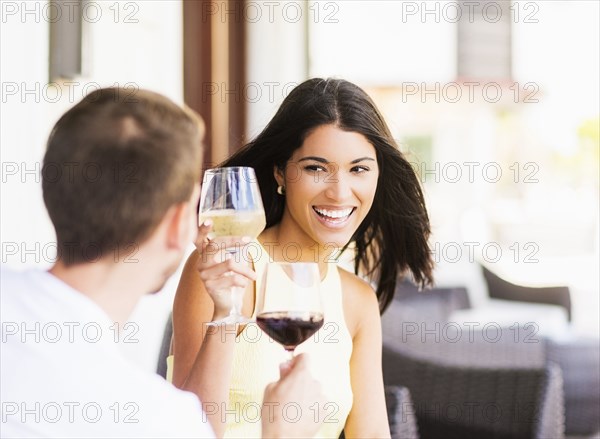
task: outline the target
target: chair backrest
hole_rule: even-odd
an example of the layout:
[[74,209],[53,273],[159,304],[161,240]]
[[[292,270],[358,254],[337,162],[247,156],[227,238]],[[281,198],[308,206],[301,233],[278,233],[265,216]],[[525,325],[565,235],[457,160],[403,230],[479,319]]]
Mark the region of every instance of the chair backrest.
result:
[[570,289],[566,286],[531,287],[513,284],[500,277],[483,265],[481,265],[482,273],[488,288],[490,297],[499,299],[526,302],[551,304],[561,306],[566,309],[568,321],[572,320]]
[[168,356],[170,352],[171,340],[173,332],[172,319],[172,314],[170,314],[164,330],[163,337],[160,349],[159,354],[157,365],[157,373],[161,376],[166,379],[167,371],[167,365],[166,361]]

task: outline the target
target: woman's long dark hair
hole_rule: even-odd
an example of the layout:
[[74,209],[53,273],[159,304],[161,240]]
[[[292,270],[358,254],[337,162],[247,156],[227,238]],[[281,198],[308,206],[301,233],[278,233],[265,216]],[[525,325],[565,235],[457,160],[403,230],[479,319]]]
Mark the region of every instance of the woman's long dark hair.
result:
[[417,176],[408,161],[403,157],[384,120],[371,99],[361,88],[345,80],[314,78],[306,81],[294,88],[283,102],[273,118],[259,135],[219,166],[249,166],[255,168],[266,213],[267,228],[280,222],[284,210],[285,198],[276,194],[277,184],[273,174],[275,166],[283,169],[293,153],[313,130],[322,125],[334,125],[345,131],[357,132],[365,136],[375,149],[379,168],[379,177],[372,207],[350,241],[356,243],[355,273],[365,275],[376,282],[376,290],[381,312],[387,308],[393,297],[398,276],[410,271],[416,283],[422,287],[432,283],[433,264],[428,243],[430,228],[422,191]]

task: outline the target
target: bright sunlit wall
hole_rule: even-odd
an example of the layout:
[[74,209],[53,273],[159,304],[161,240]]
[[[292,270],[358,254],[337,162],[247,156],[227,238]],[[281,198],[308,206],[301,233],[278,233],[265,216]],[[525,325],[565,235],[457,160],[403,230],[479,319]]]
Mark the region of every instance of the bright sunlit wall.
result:
[[[599,303],[598,240],[598,181],[599,67],[598,3],[585,1],[529,2],[499,2],[473,2],[475,10],[461,2],[332,2],[330,19],[310,20],[310,76],[347,78],[366,88],[382,110],[394,134],[416,169],[421,173],[433,227],[432,245],[439,268],[436,278],[440,284],[468,285],[477,302],[479,283],[471,278],[480,275],[472,261],[479,261],[513,282],[538,285],[565,284],[571,287],[575,332],[598,336]],[[510,25],[510,74],[504,77],[459,77],[458,17],[462,15],[479,34],[465,44],[482,47],[481,68],[487,51],[489,63],[497,62],[492,49],[502,37],[495,26]]]
[[[496,183],[479,180],[472,183],[466,177],[453,184],[451,175],[422,175],[434,230],[433,241],[442,245],[467,241],[498,242],[505,257],[491,267],[513,280],[536,283],[569,283],[573,295],[575,324],[583,333],[598,333],[598,315],[598,3],[589,1],[515,3],[518,19],[512,16],[512,84],[503,84],[503,99],[494,105],[482,99],[453,103],[442,97],[437,103],[431,94],[422,99],[421,89],[408,97],[406,84],[444,85],[456,81],[457,61],[456,24],[448,20],[451,2],[427,2],[430,13],[421,9],[423,2],[336,1],[299,3],[301,20],[283,14],[285,1],[275,8],[274,20],[268,19],[268,6],[262,5],[262,18],[248,24],[246,47],[248,63],[246,80],[263,88],[260,100],[246,100],[249,138],[258,133],[284,98],[284,89],[310,76],[333,76],[347,78],[366,88],[381,108],[396,137],[414,162],[431,169],[452,162],[499,163],[507,177]],[[44,19],[44,1],[27,2],[27,9],[5,9],[9,3],[20,8],[25,2],[2,2],[1,50],[2,104],[0,137],[3,169],[1,191],[3,263],[18,268],[34,265],[42,247],[53,242],[54,234],[43,205],[38,176],[45,142],[50,129],[60,115],[82,97],[87,87],[131,84],[163,93],[177,101],[182,102],[182,9],[180,1],[90,2],[99,7],[100,19],[90,11],[84,30],[84,73],[71,85],[48,86],[48,21]],[[175,274],[164,294],[145,299],[132,318],[141,324],[136,343],[125,347],[132,359],[150,370],[154,369],[159,342],[178,278]],[[449,264],[452,276],[445,281],[470,283],[465,246],[460,263]],[[515,103],[510,85],[535,82],[537,103],[523,103],[531,89],[519,89],[520,99]],[[539,246],[536,264],[514,263],[515,250],[519,249],[518,263],[532,250],[523,246],[531,240]],[[523,180],[533,172],[538,182],[532,185]],[[47,266],[53,258],[50,246],[47,260],[39,261]],[[266,93],[273,81],[275,94]],[[517,184],[513,181],[516,170],[520,171]],[[523,167],[533,161],[539,168]]]
[[[49,267],[55,258],[55,235],[42,201],[40,173],[46,140],[51,128],[63,112],[79,101],[84,95],[100,86],[121,86],[132,90],[146,88],[162,93],[179,102],[183,102],[182,53],[182,7],[180,1],[153,1],[117,2],[91,1],[83,12],[83,74],[75,78],[48,84],[49,26],[56,10],[49,9],[47,1],[10,2],[2,0],[0,7],[2,13],[0,60],[2,89],[0,142],[2,167],[1,213],[2,264],[18,269],[33,266]],[[130,319],[137,324],[138,331],[131,339],[137,341],[121,346],[133,361],[150,370],[155,370],[159,344],[177,280],[175,275],[165,288],[166,294],[144,298]],[[62,10],[61,20],[69,19],[69,9]]]

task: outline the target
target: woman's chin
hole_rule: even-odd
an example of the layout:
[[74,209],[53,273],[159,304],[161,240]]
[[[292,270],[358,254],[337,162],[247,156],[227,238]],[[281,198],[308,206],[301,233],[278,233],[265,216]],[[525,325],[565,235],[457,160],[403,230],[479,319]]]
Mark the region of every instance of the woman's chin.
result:
[[322,237],[318,242],[324,252],[335,252],[341,250],[350,240],[352,236],[351,234],[336,234],[336,236],[332,236],[330,235],[326,237]]

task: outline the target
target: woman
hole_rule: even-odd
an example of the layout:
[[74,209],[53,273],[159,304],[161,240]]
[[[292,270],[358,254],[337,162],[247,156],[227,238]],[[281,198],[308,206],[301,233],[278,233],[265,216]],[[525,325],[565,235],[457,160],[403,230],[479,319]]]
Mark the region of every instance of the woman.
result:
[[[277,378],[278,355],[283,349],[250,331],[250,324],[234,337],[222,337],[223,368],[218,371],[204,371],[199,357],[205,334],[202,323],[227,316],[227,303],[221,301],[218,291],[234,285],[246,288],[242,313],[248,317],[255,317],[255,305],[259,291],[253,283],[269,260],[280,261],[290,260],[289,247],[296,248],[292,260],[318,262],[324,279],[324,312],[330,333],[298,346],[310,354],[313,373],[330,399],[325,408],[325,423],[317,437],[338,437],[343,428],[347,437],[389,437],[382,378],[380,314],[392,300],[398,275],[410,272],[415,281],[423,286],[432,282],[432,262],[427,242],[430,230],[422,192],[413,169],[400,152],[385,122],[372,101],[362,89],[344,80],[310,79],[292,90],[264,131],[220,166],[249,166],[255,168],[267,218],[266,228],[257,239],[265,256],[251,262],[231,260],[219,263],[206,256],[206,245],[200,245],[187,262],[177,291],[174,308],[174,383],[227,410],[215,414],[223,423],[215,432],[233,437],[258,437],[260,433],[247,408],[259,401],[265,385]],[[338,268],[333,258],[340,248],[353,249],[355,273]],[[204,224],[200,230],[204,237],[211,225]],[[376,285],[376,291],[362,278]]]

